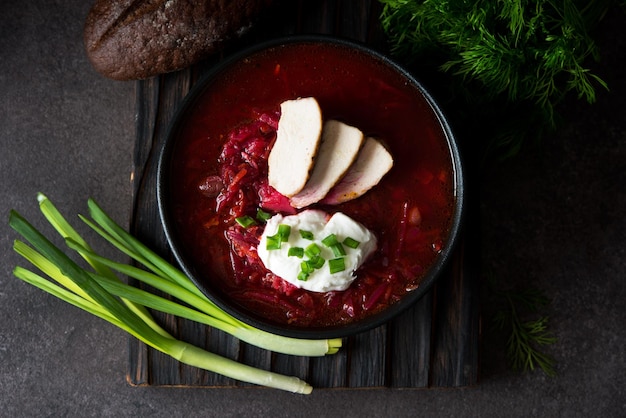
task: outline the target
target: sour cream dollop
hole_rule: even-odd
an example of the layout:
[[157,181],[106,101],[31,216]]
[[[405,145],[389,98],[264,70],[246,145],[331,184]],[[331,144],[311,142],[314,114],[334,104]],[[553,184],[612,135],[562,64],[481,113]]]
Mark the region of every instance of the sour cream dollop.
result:
[[[377,239],[371,231],[358,222],[344,214],[339,212],[329,217],[327,213],[317,210],[306,210],[295,215],[285,216],[278,214],[268,220],[257,250],[259,256],[266,268],[276,275],[298,287],[307,290],[316,292],[339,291],[346,290],[356,278],[355,272],[377,248]],[[306,248],[313,243],[317,244],[321,251],[320,255],[325,261],[323,266],[311,272],[305,280],[299,280],[298,276],[302,269],[301,263],[308,258],[305,254],[302,258],[288,255],[290,247]],[[359,242],[358,248],[351,248],[344,245],[345,254],[342,258],[346,269],[332,274],[329,267],[329,260],[336,258],[331,248],[323,244],[322,240],[334,233],[338,241],[342,242],[347,238],[351,238]],[[277,234],[280,224],[290,226],[291,230],[288,241],[282,243],[279,249],[267,249],[267,237]],[[312,240],[303,238],[299,230],[311,232],[313,236]]]

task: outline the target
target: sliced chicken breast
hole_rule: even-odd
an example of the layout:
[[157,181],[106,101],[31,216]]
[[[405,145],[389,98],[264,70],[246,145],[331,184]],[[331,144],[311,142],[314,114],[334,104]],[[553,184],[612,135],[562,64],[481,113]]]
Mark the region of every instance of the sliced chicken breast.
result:
[[339,204],[359,197],[378,184],[383,177],[393,167],[393,158],[386,148],[377,140],[371,137],[367,137],[358,155],[356,160],[339,183],[332,188],[321,202],[327,204]]
[[336,120],[330,120],[323,124],[322,138],[311,175],[304,188],[290,199],[291,205],[296,208],[303,208],[322,200],[332,187],[336,185],[348,170],[355,160],[363,143],[364,138],[363,134],[359,129]]
[[286,101],[281,104],[281,115],[278,127],[276,140],[268,158],[268,180],[270,185],[284,196],[292,197],[303,189],[309,177],[319,145],[322,131],[322,113],[318,103],[313,97]]

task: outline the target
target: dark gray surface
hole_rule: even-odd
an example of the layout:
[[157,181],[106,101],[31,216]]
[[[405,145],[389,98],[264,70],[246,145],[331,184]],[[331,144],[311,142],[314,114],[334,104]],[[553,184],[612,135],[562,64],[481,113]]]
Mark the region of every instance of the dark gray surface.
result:
[[82,23],[91,3],[82,1],[46,2],[0,1],[0,256],[0,416],[416,416],[623,416],[626,409],[625,346],[626,200],[624,189],[626,181],[626,86],[622,61],[626,47],[622,34],[625,14],[617,11],[608,16],[598,36],[603,59],[597,70],[609,83],[611,92],[602,92],[594,106],[575,103],[566,109],[567,124],[543,148],[486,171],[482,199],[483,263],[502,281],[513,284],[528,283],[541,287],[554,300],[547,311],[559,342],[547,351],[558,360],[556,379],[537,373],[521,375],[506,370],[495,338],[485,331],[482,382],[474,388],[436,390],[319,390],[307,397],[265,389],[227,389],[133,388],[124,379],[127,361],[126,334],[15,279],[10,272],[19,260],[10,247],[15,236],[5,222],[12,207],[42,226],[34,196],[39,190],[48,194],[67,215],[85,212],[85,200],[92,195],[120,222],[128,219],[131,203],[130,171],[134,134],[134,83],[108,81],[93,72],[85,56],[81,41]]

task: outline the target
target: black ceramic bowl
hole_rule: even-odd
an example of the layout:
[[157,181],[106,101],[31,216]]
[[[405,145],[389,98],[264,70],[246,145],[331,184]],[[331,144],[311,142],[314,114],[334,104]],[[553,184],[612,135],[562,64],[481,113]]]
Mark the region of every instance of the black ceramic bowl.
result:
[[[334,38],[311,36],[283,38],[252,47],[223,61],[194,86],[175,117],[159,159],[157,193],[161,219],[173,254],[184,271],[206,295],[224,310],[244,322],[273,333],[301,338],[331,338],[348,336],[376,327],[399,314],[423,296],[437,279],[451,255],[459,232],[464,204],[463,170],[454,136],[441,110],[423,86],[411,75],[388,58],[362,45]],[[282,101],[307,96],[317,97],[325,117],[340,119],[384,140],[394,157],[394,167],[378,185],[365,195],[349,203],[326,209],[339,210],[372,227],[385,251],[374,255],[375,269],[390,269],[375,277],[354,282],[348,291],[329,294],[311,294],[284,301],[279,290],[257,282],[248,290],[242,261],[232,259],[223,228],[224,219],[215,214],[219,182],[199,187],[205,180],[219,175],[218,156],[229,133],[266,111],[277,116]],[[300,318],[294,314],[328,316],[322,323]],[[436,236],[421,248],[415,243],[429,234]],[[404,253],[411,244],[417,247],[415,253]],[[411,229],[413,236],[406,232],[407,224]],[[292,308],[303,300],[308,302]]]

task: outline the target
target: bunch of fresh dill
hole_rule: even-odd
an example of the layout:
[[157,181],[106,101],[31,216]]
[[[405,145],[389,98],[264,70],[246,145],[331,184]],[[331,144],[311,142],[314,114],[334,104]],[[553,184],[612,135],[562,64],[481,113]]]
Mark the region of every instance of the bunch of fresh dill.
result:
[[598,59],[596,47],[591,32],[612,4],[612,0],[479,0],[475,1],[455,0],[379,0],[383,5],[381,20],[384,30],[391,42],[392,54],[409,66],[416,67],[421,76],[433,69],[450,77],[445,84],[450,86],[449,98],[464,115],[462,123],[477,121],[482,125],[483,138],[490,138],[489,148],[495,147],[501,156],[515,154],[529,135],[535,136],[544,129],[557,127],[555,107],[571,93],[590,103],[595,101],[596,87],[607,87],[604,81],[587,67],[590,58]]

